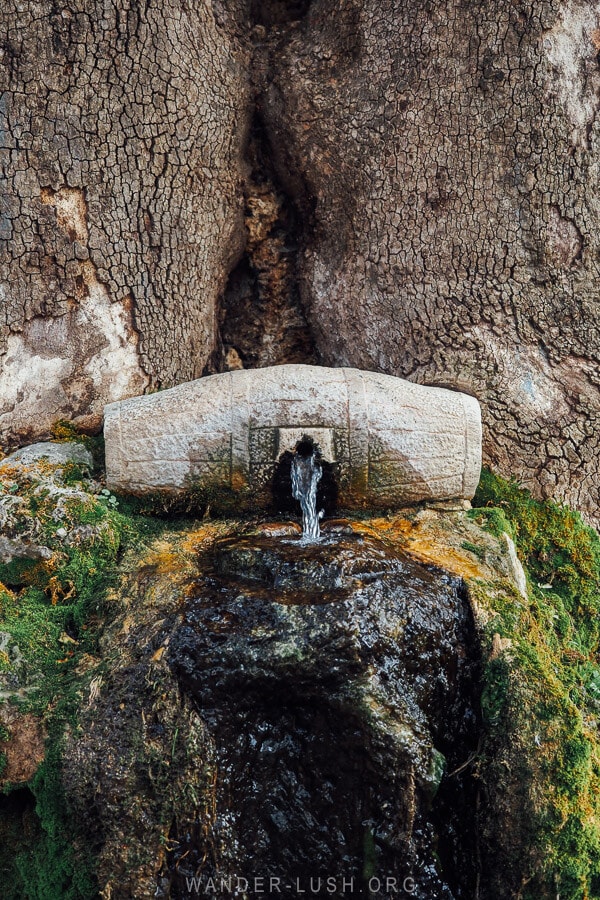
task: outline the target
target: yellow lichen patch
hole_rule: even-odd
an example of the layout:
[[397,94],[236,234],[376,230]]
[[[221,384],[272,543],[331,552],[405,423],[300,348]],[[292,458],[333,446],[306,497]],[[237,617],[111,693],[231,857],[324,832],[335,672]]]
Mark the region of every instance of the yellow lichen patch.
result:
[[117,590],[113,588],[109,588],[106,593],[105,598],[105,602],[108,603],[119,602],[121,599],[120,595]]
[[154,653],[151,658],[153,662],[159,662],[163,656],[166,650],[166,646],[163,644]]
[[231,478],[231,485],[232,489],[236,491],[240,491],[247,487],[247,481],[242,472],[238,471],[233,471]]
[[424,561],[433,563],[465,579],[485,578],[482,566],[468,559],[467,554],[441,545],[437,543],[426,535],[416,535],[411,537],[405,549],[411,554]]
[[21,462],[11,462],[10,459],[0,462],[0,476],[4,484],[9,481],[22,487],[30,486],[35,482],[39,482],[42,476],[52,477],[56,470],[64,467],[64,463],[51,462],[49,459],[42,457],[29,464],[25,464]]
[[128,614],[126,615],[121,624],[121,632],[123,635],[127,635],[135,625],[135,620],[133,616]]
[[67,585],[63,585],[57,576],[52,576],[49,580],[47,585],[46,592],[50,594],[51,601],[52,605],[56,605],[59,602],[65,602],[72,598],[75,594],[75,586],[72,581],[68,581]]
[[186,533],[181,542],[181,549],[186,553],[195,553],[204,548],[210,542],[218,537],[223,536],[233,530],[235,524],[220,522],[212,522],[204,524],[195,530]]
[[77,438],[77,431],[71,422],[64,420],[58,420],[53,423],[50,429],[53,439],[58,442],[71,442]]
[[350,521],[350,525],[355,533],[364,533],[369,534],[374,537],[397,537],[400,541],[403,536],[408,535],[414,527],[410,520],[404,517],[388,517],[390,518],[379,517],[366,520],[356,521]]
[[142,558],[136,561],[136,568],[138,572],[153,576],[168,576],[169,581],[179,584],[187,578],[195,571],[195,555],[216,538],[230,531],[233,526],[223,523],[207,523],[194,530],[183,534],[175,533],[163,535],[152,543]]
[[465,579],[479,579],[489,577],[483,565],[473,560],[472,554],[459,546],[455,547],[450,545],[446,528],[446,517],[442,514],[434,513],[421,519],[417,514],[413,522],[404,516],[384,518],[376,518],[365,521],[355,521],[351,523],[354,532],[384,539],[398,545],[402,549],[422,561],[435,564]]
[[163,539],[159,539],[152,544],[148,552],[141,562],[141,567],[145,567],[152,568],[156,574],[178,574],[185,563],[182,556],[169,540]]

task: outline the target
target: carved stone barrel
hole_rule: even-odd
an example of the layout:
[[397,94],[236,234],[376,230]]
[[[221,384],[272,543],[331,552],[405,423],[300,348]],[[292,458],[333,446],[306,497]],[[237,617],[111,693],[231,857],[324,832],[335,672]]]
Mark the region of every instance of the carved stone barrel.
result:
[[180,492],[191,489],[204,493],[218,505],[219,495],[237,498],[240,508],[267,507],[272,503],[271,483],[279,459],[286,450],[293,450],[304,434],[314,440],[325,459],[333,463],[341,507],[393,508],[428,500],[471,499],[477,486],[481,464],[481,422],[479,404],[473,397],[441,388],[426,387],[391,376],[348,368],[328,368],[304,365],[283,365],[261,369],[238,370],[199,379],[161,392],[109,404],[105,408],[105,428],[107,484],[110,489],[141,494],[152,491]]

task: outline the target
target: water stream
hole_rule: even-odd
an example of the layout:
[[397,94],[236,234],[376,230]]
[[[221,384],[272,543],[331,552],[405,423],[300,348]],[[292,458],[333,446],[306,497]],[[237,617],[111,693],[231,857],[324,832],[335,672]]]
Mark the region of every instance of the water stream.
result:
[[292,460],[291,468],[292,493],[294,498],[300,502],[303,520],[302,543],[312,543],[320,540],[320,529],[319,522],[321,513],[317,512],[317,487],[322,476],[323,471],[318,451],[313,444],[303,441],[297,448]]

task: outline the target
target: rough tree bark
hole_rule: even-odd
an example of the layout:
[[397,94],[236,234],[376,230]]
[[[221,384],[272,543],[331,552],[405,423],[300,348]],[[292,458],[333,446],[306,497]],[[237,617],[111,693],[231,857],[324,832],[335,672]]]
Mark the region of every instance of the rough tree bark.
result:
[[484,404],[486,461],[545,495],[567,500],[597,521],[599,479],[600,333],[598,314],[600,246],[598,172],[600,141],[600,4],[575,0],[485,0],[481,3],[383,0],[316,0],[295,30],[273,35],[270,50],[272,81],[265,85],[263,103],[281,172],[290,171],[308,223],[299,269],[301,291],[324,363],[362,367],[473,392]]
[[5,0],[0,7],[0,162],[3,185],[0,214],[2,314],[0,320],[0,352],[3,356],[0,386],[0,439],[22,442],[47,432],[54,419],[101,412],[104,402],[200,376],[215,342],[216,304],[233,261],[243,245],[243,151],[248,123],[248,78],[240,49],[233,54],[228,36],[215,23],[210,3],[188,3],[183,0],[75,0],[66,4],[49,0]]
[[[7,239],[1,281],[4,287],[4,380],[0,418],[4,438],[31,438],[62,413],[72,416],[100,408],[103,401],[184,380],[231,365],[299,360],[363,367],[472,392],[484,405],[486,460],[544,495],[569,500],[597,522],[599,385],[598,268],[600,242],[598,190],[600,5],[589,0],[485,0],[481,3],[390,0],[212,0],[188,5],[184,0],[79,0],[64,7],[50,0],[9,1],[1,9],[4,134],[0,160],[6,180],[0,234]],[[255,315],[269,321],[268,350],[254,350],[253,295]],[[259,122],[264,149],[247,148]],[[264,178],[250,167],[268,158],[270,170]],[[294,207],[292,235],[281,237],[291,219],[285,208]]]

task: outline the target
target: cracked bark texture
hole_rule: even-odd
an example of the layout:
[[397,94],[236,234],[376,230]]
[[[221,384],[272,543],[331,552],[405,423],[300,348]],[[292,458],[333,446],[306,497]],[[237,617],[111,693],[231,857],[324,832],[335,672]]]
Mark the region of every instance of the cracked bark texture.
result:
[[314,0],[306,16],[292,28],[271,30],[265,51],[270,59],[261,102],[281,172],[309,223],[299,261],[300,289],[324,364],[356,366],[473,392],[483,403],[486,461],[541,494],[569,501],[597,522],[600,424],[599,231],[598,165],[600,145],[599,94],[600,4],[573,0],[485,0],[481,3],[383,0]]
[[[253,352],[248,340],[255,316],[243,310],[245,285],[227,294],[227,276],[238,265],[247,244],[254,281],[275,287],[268,332],[281,363],[292,346],[295,360],[357,366],[474,393],[483,404],[486,461],[542,494],[571,502],[597,523],[600,396],[598,301],[600,241],[598,188],[600,4],[583,0],[485,0],[478,4],[424,0],[204,0],[189,6],[184,0],[75,0],[67,8],[51,0],[7,0],[0,10],[4,131],[0,159],[5,179],[0,235],[7,240],[2,273],[5,355],[0,426],[5,435],[33,437],[50,417],[46,397],[54,398],[53,416],[98,410],[103,401],[187,380],[213,368],[223,345],[231,357],[224,366],[264,365],[264,350]],[[295,210],[295,265],[282,267],[288,241],[272,230],[261,246],[263,269],[252,258],[253,183],[248,152],[250,121],[257,116],[266,132],[278,190],[287,192]],[[281,306],[302,340],[276,328],[283,268],[297,280],[298,310]],[[313,343],[301,329],[306,316]]]
[[210,3],[181,0],[77,0],[65,4],[51,0],[4,0],[0,10],[0,295],[0,440],[21,443],[46,433],[54,420],[101,412],[103,403],[200,376],[215,342],[217,298],[244,243],[242,181],[249,91],[243,52],[215,22]]

